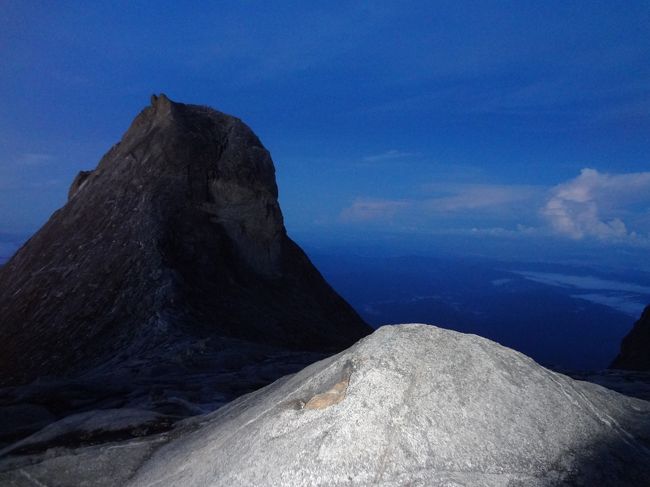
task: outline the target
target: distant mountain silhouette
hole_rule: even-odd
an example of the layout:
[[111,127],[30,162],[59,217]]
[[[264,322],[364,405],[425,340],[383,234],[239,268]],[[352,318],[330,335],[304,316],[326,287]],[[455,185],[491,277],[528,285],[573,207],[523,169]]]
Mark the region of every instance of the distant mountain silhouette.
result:
[[634,325],[631,331],[625,337],[622,342],[620,352],[609,368],[633,370],[650,370],[650,306],[645,308],[640,318]]
[[0,269],[0,385],[23,384],[43,376],[74,376],[102,364],[168,355],[178,342],[190,338],[210,343],[212,337],[224,337],[290,349],[329,352],[345,348],[371,331],[351,307],[327,284],[299,247],[287,235],[277,197],[274,166],[270,156],[254,133],[241,120],[203,106],[176,103],[160,94],[135,119],[121,141],[110,149],[94,171],[81,171],[70,187],[68,202]]

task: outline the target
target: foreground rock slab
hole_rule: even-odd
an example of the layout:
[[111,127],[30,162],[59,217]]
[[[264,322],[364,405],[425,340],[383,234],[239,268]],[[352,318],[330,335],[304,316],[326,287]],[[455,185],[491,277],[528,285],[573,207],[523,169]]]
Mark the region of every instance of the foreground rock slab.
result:
[[144,486],[323,485],[450,485],[458,486],[647,485],[650,474],[650,402],[624,396],[593,384],[577,381],[543,368],[526,356],[482,338],[424,325],[385,326],[345,351],[232,402],[214,413],[186,420],[171,431],[141,439],[77,449],[59,449],[40,456],[5,458],[0,479],[2,485],[118,485]]

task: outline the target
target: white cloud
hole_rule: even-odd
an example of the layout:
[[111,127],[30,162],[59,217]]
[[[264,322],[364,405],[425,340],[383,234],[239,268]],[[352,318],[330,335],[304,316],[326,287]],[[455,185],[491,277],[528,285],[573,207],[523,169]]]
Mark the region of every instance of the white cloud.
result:
[[63,188],[65,183],[60,179],[54,178],[42,180],[28,181],[24,181],[8,178],[6,179],[0,179],[0,191],[26,191],[35,190],[56,189]]
[[346,222],[354,222],[380,220],[390,220],[399,212],[410,207],[412,203],[405,200],[373,199],[374,198],[358,198],[353,201],[352,205],[344,209],[341,213],[341,219]]
[[426,186],[428,190],[452,193],[447,196],[426,199],[422,203],[425,208],[434,212],[453,212],[504,207],[517,203],[529,200],[540,190],[534,186],[516,185],[472,184],[458,184],[454,185],[442,184],[435,184]]
[[395,220],[396,215],[401,218],[397,223],[405,225],[441,217],[484,214],[488,216],[502,216],[509,213],[518,213],[523,202],[530,201],[538,197],[541,191],[539,187],[518,185],[458,184],[435,183],[423,186],[424,191],[436,193],[440,196],[430,197],[395,199],[384,199],[360,197],[354,200],[352,204],[341,212],[341,219],[346,222],[365,221]]
[[[407,231],[455,233],[461,235],[511,238],[528,237],[533,238],[557,236],[578,240],[590,238],[609,244],[622,244],[645,248],[650,246],[650,172],[617,174],[601,173],[593,169],[583,169],[579,176],[551,188],[529,185],[471,184],[461,183],[434,183],[415,188],[411,195],[400,199],[358,198],[340,213],[340,220],[346,223],[377,222]],[[539,220],[540,216],[549,224]]]
[[546,237],[549,235],[542,228],[536,227],[528,227],[522,224],[518,224],[511,227],[504,227],[486,226],[480,227],[476,226],[472,227],[451,227],[429,228],[414,227],[407,230],[423,234],[437,236],[455,236],[478,237],[490,237],[510,239],[516,239],[530,237]]
[[623,219],[631,214],[630,209],[636,205],[650,202],[650,172],[619,174],[601,173],[593,169],[583,169],[578,177],[558,185],[551,190],[551,195],[541,211],[556,233],[576,239],[594,237],[603,240],[621,241],[626,240],[640,240],[637,232],[630,229]]
[[379,154],[370,155],[363,157],[363,161],[368,162],[373,162],[389,160],[401,159],[409,157],[413,157],[418,155],[418,153],[410,152],[406,152],[393,149]]
[[34,166],[44,164],[52,160],[53,158],[52,154],[40,153],[24,153],[16,158],[16,163],[20,165],[27,166]]

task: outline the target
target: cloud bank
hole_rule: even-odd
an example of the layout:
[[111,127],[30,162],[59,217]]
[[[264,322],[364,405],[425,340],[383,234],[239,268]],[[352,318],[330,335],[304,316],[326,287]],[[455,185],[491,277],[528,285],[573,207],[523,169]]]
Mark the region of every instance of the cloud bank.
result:
[[397,213],[412,207],[413,202],[405,200],[397,200],[370,198],[356,198],[349,207],[343,209],[340,215],[342,221],[351,223],[358,222],[363,222],[379,220],[391,220]]
[[444,184],[427,185],[429,190],[451,193],[444,196],[423,200],[423,206],[428,210],[441,213],[488,209],[495,210],[515,206],[522,202],[533,199],[539,190],[536,186],[516,185],[476,184],[458,184],[454,185]]
[[541,212],[556,233],[578,240],[587,237],[592,237],[602,240],[637,240],[641,238],[636,231],[629,229],[625,221],[626,217],[634,219],[635,214],[649,211],[643,208],[644,204],[650,204],[650,172],[619,174],[600,173],[596,170],[584,168],[578,177],[556,186],[551,191],[551,195]]
[[[392,228],[425,233],[453,232],[470,236],[515,237],[557,237],[576,241],[591,239],[605,243],[650,246],[650,172],[611,174],[585,168],[574,178],[552,187],[525,185],[446,183],[427,184],[403,198],[390,199],[358,197],[340,213],[341,222],[365,224],[373,223],[390,224]],[[420,191],[426,193],[421,196],[412,196]]]
[[393,160],[398,159],[402,159],[412,157],[420,155],[415,152],[406,152],[393,149],[382,153],[369,155],[362,158],[364,162],[371,162]]
[[476,217],[481,216],[486,218],[486,223],[492,217],[512,217],[522,213],[521,208],[532,201],[540,201],[541,188],[536,186],[514,185],[436,183],[424,185],[422,188],[428,195],[420,197],[408,197],[400,199],[393,199],[358,197],[340,213],[341,220],[346,223],[363,222],[389,222],[410,226],[420,224],[424,227],[442,219],[452,219],[469,215]]

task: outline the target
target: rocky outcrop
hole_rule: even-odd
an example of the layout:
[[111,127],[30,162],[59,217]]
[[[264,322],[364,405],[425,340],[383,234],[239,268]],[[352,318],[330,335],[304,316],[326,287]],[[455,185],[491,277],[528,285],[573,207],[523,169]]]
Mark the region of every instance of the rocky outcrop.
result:
[[287,236],[278,200],[272,159],[253,132],[242,121],[206,107],[176,103],[160,94],[136,118],[121,140],[104,156],[95,170],[80,172],[70,188],[69,200],[0,270],[0,386],[25,383],[46,375],[74,374],[110,360],[141,355],[155,349],[163,353],[183,335],[204,339],[227,337],[284,348],[330,352],[345,348],[370,331],[358,315],[331,289],[298,246]]
[[650,371],[650,306],[645,308],[640,318],[634,325],[631,331],[623,339],[620,352],[609,368],[618,369]]
[[346,351],[312,365],[265,388],[238,399],[214,413],[188,420],[169,432],[147,438],[74,449],[60,448],[39,456],[8,457],[0,465],[0,483],[11,485],[111,485],[148,486],[179,485],[417,485],[502,486],[509,485],[548,486],[552,485],[645,486],[650,475],[650,403],[617,394],[599,386],[575,380],[543,368],[524,355],[482,338],[424,325],[405,325],[381,328]]
[[80,171],[74,179],[69,189],[68,196],[69,201],[81,188],[87,180],[92,173],[92,171]]

